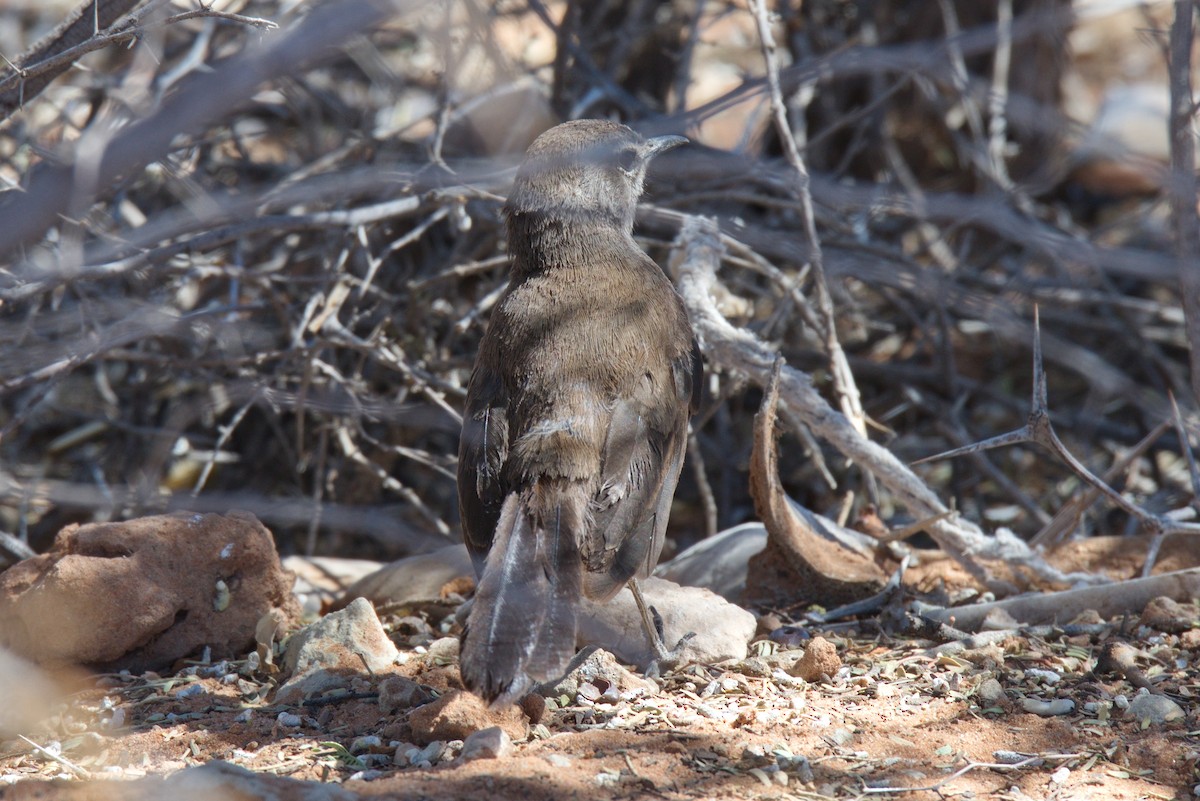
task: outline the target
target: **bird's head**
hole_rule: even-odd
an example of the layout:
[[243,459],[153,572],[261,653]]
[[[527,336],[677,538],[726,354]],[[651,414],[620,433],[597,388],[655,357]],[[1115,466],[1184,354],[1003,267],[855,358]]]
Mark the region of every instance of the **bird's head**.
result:
[[577,120],[561,124],[544,132],[532,143],[518,172],[505,209],[510,219],[524,215],[616,226],[627,231],[631,230],[637,202],[642,192],[648,162],[658,154],[689,141],[684,137],[671,135],[645,139],[625,125],[605,120]]

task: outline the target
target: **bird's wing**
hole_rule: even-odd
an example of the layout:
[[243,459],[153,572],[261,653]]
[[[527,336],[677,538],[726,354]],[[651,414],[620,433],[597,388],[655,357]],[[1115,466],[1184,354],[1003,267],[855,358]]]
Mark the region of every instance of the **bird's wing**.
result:
[[670,371],[658,377],[667,386],[658,387],[653,374],[645,374],[632,393],[616,402],[607,432],[602,459],[602,481],[590,507],[594,524],[582,550],[587,568],[584,578],[585,593],[593,599],[606,600],[619,591],[631,577],[648,575],[656,563],[662,548],[669,511],[686,449],[688,419],[699,403],[702,365],[695,341],[690,351],[671,363]]
[[508,428],[505,397],[501,378],[492,370],[478,364],[470,380],[460,442],[458,466],[458,488],[461,522],[464,540],[475,564],[477,574],[481,573],[488,549],[491,545],[507,490],[502,480],[503,468],[508,452]]

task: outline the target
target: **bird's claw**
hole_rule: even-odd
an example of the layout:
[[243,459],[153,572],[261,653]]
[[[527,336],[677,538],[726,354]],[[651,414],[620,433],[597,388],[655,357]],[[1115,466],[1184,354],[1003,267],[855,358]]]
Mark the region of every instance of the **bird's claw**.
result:
[[670,670],[678,666],[683,660],[685,648],[689,641],[697,636],[695,632],[687,632],[676,644],[672,649],[668,650],[660,637],[655,639],[653,647],[656,652],[656,657],[650,661],[643,672],[647,678],[656,678],[660,677],[664,669]]

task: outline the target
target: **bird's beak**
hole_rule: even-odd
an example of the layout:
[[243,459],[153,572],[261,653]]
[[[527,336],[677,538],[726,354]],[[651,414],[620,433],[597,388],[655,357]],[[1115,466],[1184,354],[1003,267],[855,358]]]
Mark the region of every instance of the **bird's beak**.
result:
[[652,158],[666,151],[685,144],[689,144],[689,140],[685,137],[677,135],[666,135],[648,139],[645,144],[644,151],[644,159],[648,161]]

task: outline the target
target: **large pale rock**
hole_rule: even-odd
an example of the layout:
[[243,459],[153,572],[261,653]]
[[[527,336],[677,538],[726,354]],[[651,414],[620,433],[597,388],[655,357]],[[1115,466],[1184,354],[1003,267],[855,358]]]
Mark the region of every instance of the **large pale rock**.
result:
[[339,604],[343,606],[356,598],[364,597],[378,604],[411,604],[444,601],[442,590],[448,585],[456,589],[455,584],[461,584],[464,590],[473,585],[475,576],[473,565],[464,545],[457,543],[429,553],[407,557],[385,565],[358,580],[345,591]]
[[349,586],[360,579],[380,569],[382,563],[371,560],[316,556],[312,557],[293,555],[283,559],[283,568],[296,575],[293,591],[305,613],[317,614],[340,598]]
[[[681,586],[661,578],[651,577],[641,581],[644,598],[663,618],[665,646],[672,649],[686,634],[694,634],[679,654],[683,662],[708,664],[730,659],[745,659],[748,643],[755,634],[757,622],[753,614],[727,601],[707,589]],[[584,600],[581,610],[577,641],[579,646],[596,645],[611,652],[624,662],[644,667],[655,658],[631,592],[623,588],[613,599],[603,605]]]
[[284,671],[291,676],[280,688],[275,699],[277,703],[296,703],[308,695],[340,686],[348,686],[352,678],[383,672],[394,664],[399,652],[384,630],[370,602],[361,597],[342,610],[330,614],[298,632],[289,639],[283,662]]
[[734,603],[740,602],[746,585],[749,560],[767,546],[767,529],[760,523],[746,523],[721,532],[712,537],[700,541],[678,554],[671,560],[658,566],[653,575],[685,586],[706,588]]
[[33,661],[48,665],[85,665],[105,670],[129,669],[137,672],[168,667],[176,660],[210,646],[214,658],[240,655],[254,647],[255,626],[260,617],[274,609],[294,618],[298,608],[290,592],[290,577],[282,570],[270,532],[250,513],[232,512],[226,515],[179,513],[115,523],[72,525],[61,530],[49,552],[16,564],[0,575],[0,644]]

